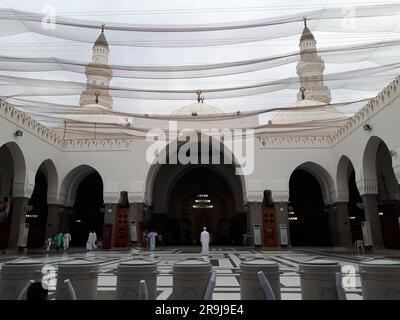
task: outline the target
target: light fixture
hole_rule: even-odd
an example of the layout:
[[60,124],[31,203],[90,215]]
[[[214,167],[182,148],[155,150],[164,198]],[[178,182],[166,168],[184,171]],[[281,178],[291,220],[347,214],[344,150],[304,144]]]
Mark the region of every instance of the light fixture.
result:
[[290,220],[295,221],[299,219],[296,217],[289,217],[288,220]]
[[193,208],[198,209],[209,209],[213,208],[213,205],[205,204],[196,204],[192,206]]
[[97,91],[95,93],[95,102],[97,105],[99,101],[99,97],[100,93],[101,92]]
[[349,216],[349,219],[352,220],[356,219],[355,216]]
[[23,132],[20,130],[16,130],[14,134],[16,137],[22,137],[23,136]]
[[196,199],[195,202],[198,203],[209,203],[212,201],[209,199]]
[[294,212],[293,211],[289,211],[288,214],[290,215],[294,215]]
[[368,124],[364,124],[363,127],[364,131],[368,131],[372,130],[372,127]]
[[383,216],[383,212],[379,212],[378,215]]

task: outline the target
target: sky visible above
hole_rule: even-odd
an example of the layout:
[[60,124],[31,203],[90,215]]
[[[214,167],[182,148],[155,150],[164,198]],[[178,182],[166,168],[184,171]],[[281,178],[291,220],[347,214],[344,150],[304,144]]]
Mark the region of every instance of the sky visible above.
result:
[[[0,0],[0,7],[39,13],[54,11],[56,15],[72,18],[110,22],[157,25],[178,24],[202,24],[252,20],[344,5],[345,9],[357,5],[392,3],[397,1],[325,0],[314,1],[308,0],[299,1],[287,0],[205,0],[201,1],[153,0],[140,1],[116,0],[55,1],[43,0],[26,1],[12,0]],[[225,46],[177,48],[110,46],[110,64],[131,65],[173,65],[206,64],[255,59],[298,50],[299,39],[304,24],[299,23],[298,34],[290,37]],[[222,88],[262,82],[296,76],[296,62],[278,68],[222,77],[195,79],[159,79],[155,80],[139,79],[113,79],[110,85],[135,88],[172,89]],[[90,62],[92,44],[53,38],[28,32],[22,34],[0,37],[0,55],[23,57],[55,57]],[[297,90],[286,90],[271,93],[237,98],[208,100],[205,95],[205,102],[227,111],[243,110],[248,111],[271,107],[285,106],[296,101]],[[322,32],[315,31],[314,35],[319,49],[335,45],[348,45],[399,38],[399,34],[395,32],[360,33]],[[193,101],[171,100],[165,101],[116,98],[114,102],[114,109],[118,111],[169,114],[178,108],[196,101],[193,95]],[[38,73],[19,72],[19,76],[45,79],[66,80],[85,82],[85,75],[68,72],[57,71]],[[338,102],[373,97],[378,91],[354,91],[345,89],[332,91],[332,102]],[[372,66],[371,62],[339,63],[326,63],[325,74]],[[60,101],[73,105],[79,105],[79,96],[69,97],[41,97],[37,99],[56,103]],[[400,30],[400,16],[390,16],[383,19],[392,19],[394,32]],[[15,73],[0,70],[1,75],[15,75]],[[345,114],[351,114],[358,110],[345,110]]]

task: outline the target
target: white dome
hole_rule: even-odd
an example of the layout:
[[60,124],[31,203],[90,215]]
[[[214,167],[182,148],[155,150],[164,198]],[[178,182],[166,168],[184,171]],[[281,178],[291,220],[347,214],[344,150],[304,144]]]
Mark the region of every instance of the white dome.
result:
[[208,115],[212,115],[223,114],[224,112],[220,109],[209,105],[204,103],[197,102],[183,107],[175,111],[170,115],[175,116],[182,116],[195,115],[199,116]]
[[312,121],[335,120],[339,120],[337,121],[348,119],[343,113],[332,106],[318,101],[306,100],[301,100],[287,106],[288,110],[283,110],[276,112],[272,119],[272,124],[287,124],[308,122]]
[[59,115],[62,119],[69,120],[74,122],[95,123],[100,124],[121,125],[125,126],[129,124],[129,119],[125,117],[109,114],[110,110],[106,107],[95,104],[86,105],[81,108],[82,113],[66,114]]

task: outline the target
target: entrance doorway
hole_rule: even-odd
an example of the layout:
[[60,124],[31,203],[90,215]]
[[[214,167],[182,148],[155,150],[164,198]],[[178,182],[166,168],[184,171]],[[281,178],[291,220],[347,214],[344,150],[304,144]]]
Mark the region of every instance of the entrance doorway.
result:
[[[97,235],[97,239],[102,239],[104,216],[103,191],[103,183],[101,177],[97,172],[93,172],[84,178],[77,189],[74,208],[71,216],[70,231],[73,241],[71,241],[71,246],[85,246],[89,232],[93,229]],[[68,230],[63,230],[64,232]]]
[[[174,245],[194,245],[199,244],[200,232],[206,227],[210,234],[212,245],[242,245],[242,236],[246,231],[246,215],[242,209],[242,193],[239,179],[235,174],[233,165],[163,165],[155,181],[153,194],[157,196],[151,217],[151,228],[155,228],[163,237],[164,243]],[[163,176],[163,171],[175,175],[168,186]],[[165,203],[165,210],[161,211],[162,205],[160,201],[162,192],[166,192]],[[164,190],[160,185],[163,183]]]
[[289,184],[290,188],[289,199],[289,215],[290,235],[292,246],[330,246],[330,238],[328,214],[324,204],[320,185],[315,177],[306,171],[300,169],[296,169],[291,176]]

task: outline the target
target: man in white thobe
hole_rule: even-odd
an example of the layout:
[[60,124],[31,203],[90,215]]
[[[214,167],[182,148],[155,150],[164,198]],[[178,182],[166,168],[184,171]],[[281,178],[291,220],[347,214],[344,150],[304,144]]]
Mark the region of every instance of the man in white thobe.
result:
[[202,233],[201,231],[201,235],[200,240],[202,244],[202,248],[201,255],[204,256],[209,256],[209,248],[210,236],[208,232],[206,231],[206,227],[204,227]]
[[93,234],[91,230],[89,233],[88,239],[86,244],[86,248],[89,252],[90,251],[93,249]]
[[71,236],[68,230],[64,235],[63,238],[63,246],[65,251],[68,250],[70,241],[71,241]]
[[92,243],[92,247],[93,249],[97,249],[97,244],[96,246],[97,239],[97,235],[95,231],[93,229]]
[[157,232],[153,231],[151,231],[148,235],[149,240],[150,244],[150,251],[154,251],[155,250],[156,240],[157,236],[158,236]]
[[50,236],[47,240],[47,251],[51,251],[50,250],[52,243],[52,239]]

